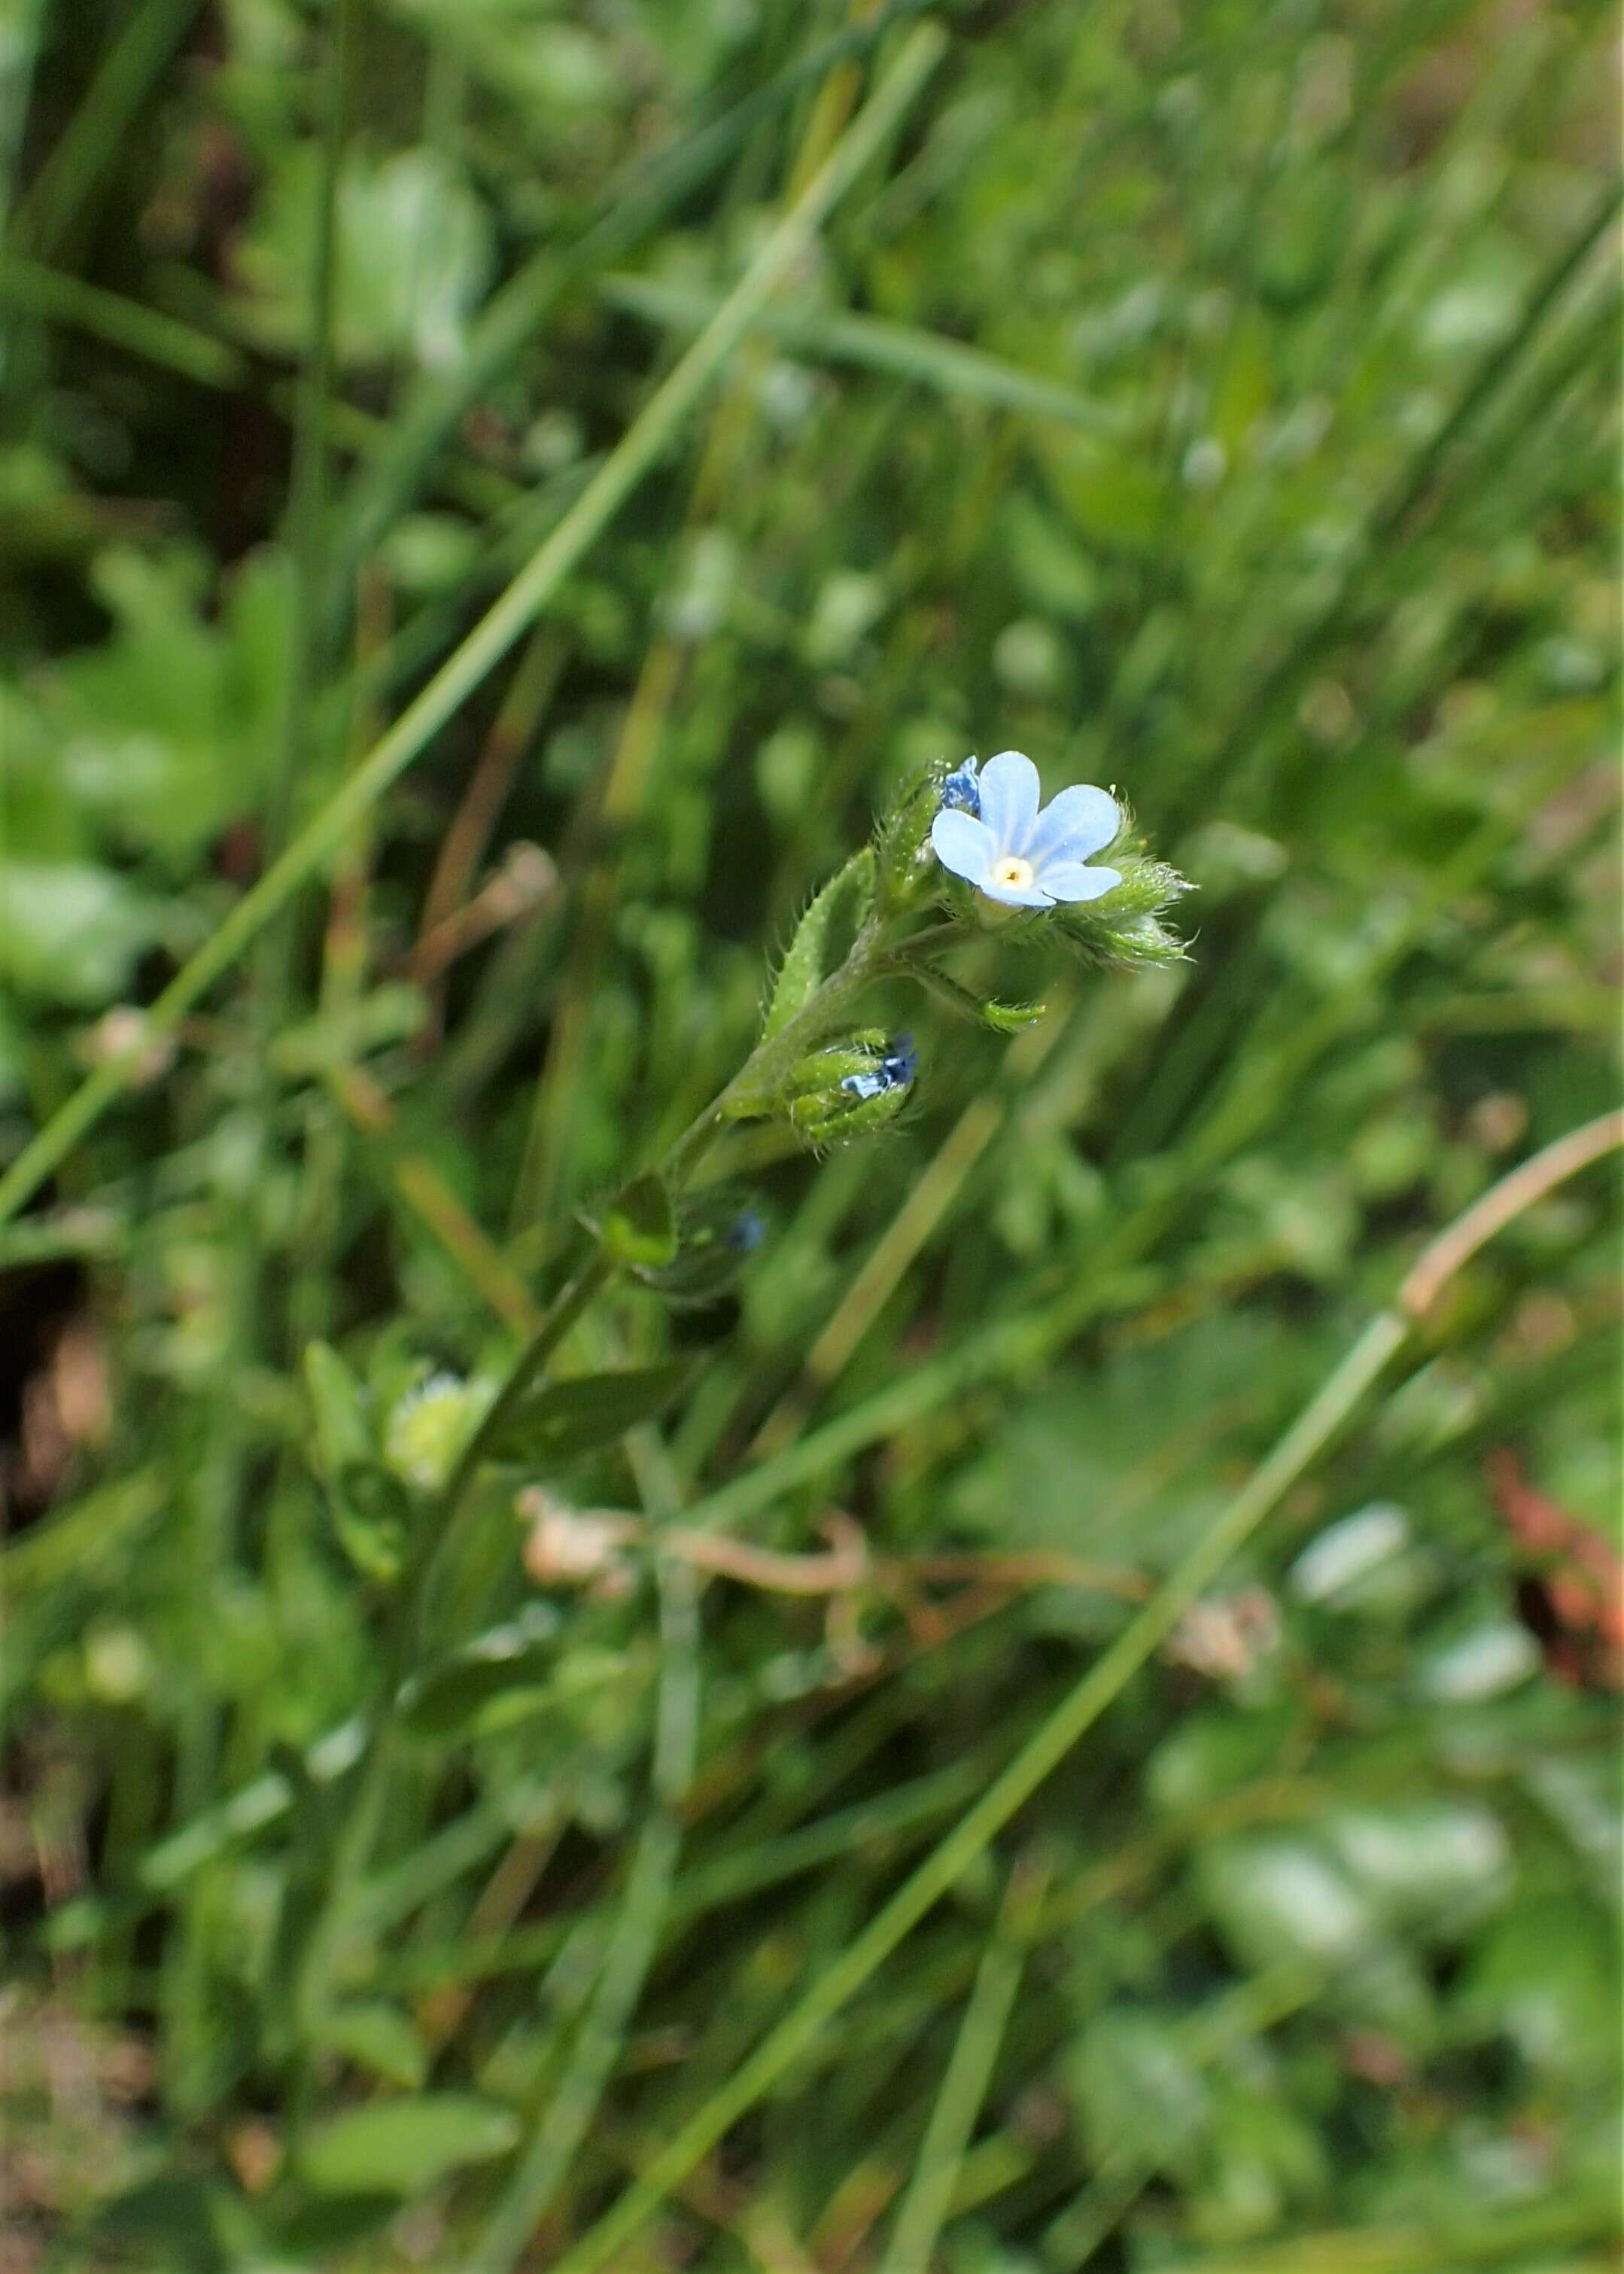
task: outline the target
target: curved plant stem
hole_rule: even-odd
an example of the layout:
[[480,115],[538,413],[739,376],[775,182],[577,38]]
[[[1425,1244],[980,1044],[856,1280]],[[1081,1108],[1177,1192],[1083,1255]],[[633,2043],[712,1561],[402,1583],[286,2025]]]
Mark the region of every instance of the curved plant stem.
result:
[[[724,2084],[655,2156],[624,2195],[554,2267],[553,2274],[583,2274],[617,2262],[626,2243],[728,2131],[771,2090],[941,1898],[955,1885],[1121,1693],[1196,1600],[1346,1425],[1387,1366],[1411,1338],[1419,1314],[1413,1273],[1395,1307],[1379,1313],[1301,1414],[1146,1606],[1098,1658],[994,1782],[837,1960]],[[1479,1245],[1560,1182],[1624,1141],[1624,1115],[1611,1115],[1563,1139],[1512,1172],[1432,1245],[1433,1267],[1421,1284],[1428,1304]]]
[[763,246],[714,318],[671,372],[576,501],[491,608],[376,745],[171,981],[145,1014],[142,1041],[99,1068],[39,1131],[0,1180],[0,1224],[9,1221],[132,1082],[153,1039],[169,1034],[302,886],[342,844],[354,825],[417,757],[546,606],[581,558],[655,463],[776,289],[802,259],[828,214],[883,144],[944,54],[946,35],[929,21],[916,27],[870,101]]

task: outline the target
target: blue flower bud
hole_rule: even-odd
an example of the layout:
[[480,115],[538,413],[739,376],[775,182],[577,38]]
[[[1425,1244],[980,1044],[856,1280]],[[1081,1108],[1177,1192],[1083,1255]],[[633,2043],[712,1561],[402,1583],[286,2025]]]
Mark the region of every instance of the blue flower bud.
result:
[[978,760],[973,756],[948,776],[943,785],[940,802],[941,809],[960,809],[979,819],[981,812],[981,799],[978,778]]

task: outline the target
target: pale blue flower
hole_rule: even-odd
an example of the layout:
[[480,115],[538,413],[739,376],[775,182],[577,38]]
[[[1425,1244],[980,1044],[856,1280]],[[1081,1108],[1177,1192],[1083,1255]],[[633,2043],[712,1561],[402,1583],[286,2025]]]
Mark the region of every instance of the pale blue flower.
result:
[[931,843],[940,862],[989,899],[1009,906],[1035,908],[1096,900],[1122,883],[1118,870],[1089,864],[1090,856],[1107,847],[1119,833],[1123,817],[1113,798],[1092,785],[1065,787],[1040,812],[1041,786],[1036,768],[1024,754],[1011,750],[991,757],[971,784],[979,802],[976,813],[945,802],[932,823]]

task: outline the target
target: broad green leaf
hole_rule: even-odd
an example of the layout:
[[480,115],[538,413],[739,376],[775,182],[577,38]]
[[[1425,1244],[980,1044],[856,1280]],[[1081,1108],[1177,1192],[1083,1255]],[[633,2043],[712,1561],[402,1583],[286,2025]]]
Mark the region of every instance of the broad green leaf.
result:
[[1241,1963],[1261,1973],[1290,1958],[1301,1962],[1308,1977],[1323,1979],[1323,1995],[1353,2018],[1388,2030],[1403,2044],[1418,2049],[1428,2044],[1434,2022],[1432,1989],[1411,1946],[1390,1931],[1383,1909],[1322,1843],[1310,1837],[1270,1834],[1223,1840],[1209,1846],[1200,1858],[1197,1877],[1221,1938]]
[[402,1723],[419,1736],[447,1737],[467,1728],[492,1701],[509,1692],[545,1687],[557,1673],[560,1618],[548,1604],[530,1604],[519,1619],[482,1635],[437,1664],[410,1677],[399,1693]]
[[220,2263],[218,2232],[214,2215],[221,2191],[198,2178],[178,2173],[160,2173],[139,2182],[99,2207],[93,2230],[102,2247],[124,2261],[139,2253],[139,2263],[160,2263],[184,2270],[212,2267]]
[[1593,2080],[1604,2090],[1616,2056],[1617,1962],[1613,1933],[1605,1910],[1572,1889],[1528,1896],[1485,1933],[1450,1996],[1458,2025],[1487,2035],[1502,2033],[1534,2068],[1569,2081]]
[[[336,348],[344,362],[372,362],[404,351],[427,366],[443,368],[461,359],[467,320],[483,293],[492,261],[489,213],[462,171],[432,149],[422,147],[376,160],[357,149],[346,161],[339,192]],[[313,144],[305,142],[281,154],[252,222],[238,240],[232,266],[245,289],[237,302],[244,328],[267,346],[288,350],[304,341],[309,327],[309,277],[319,207],[319,157]]]
[[673,1361],[650,1367],[587,1375],[545,1386],[522,1402],[498,1433],[489,1449],[495,1459],[544,1464],[560,1462],[613,1442],[628,1429],[656,1416],[674,1400],[692,1377],[693,1368],[688,1361]]
[[308,2187],[328,2195],[395,2195],[406,2199],[422,2194],[454,2170],[506,2154],[516,2142],[520,2127],[515,2113],[497,2104],[468,2095],[446,2093],[376,2102],[347,2110],[313,2127],[297,2157],[297,2173]]
[[157,909],[117,872],[86,862],[50,862],[7,859],[0,897],[0,991],[88,1009],[115,999],[128,985],[136,957],[157,935]]
[[1425,1797],[1383,1806],[1370,1804],[1337,1810],[1324,1818],[1320,1833],[1342,1865],[1390,1927],[1414,1934],[1441,1931],[1452,1936],[1503,1902],[1511,1885],[1510,1853],[1500,1819],[1487,1807],[1466,1800]]
[[1175,2013],[1115,2007],[1091,2019],[1070,2062],[1070,2081],[1092,2156],[1137,2168],[1186,2176],[1194,2166],[1210,2120],[1209,2087],[1181,2040]]
[[264,773],[274,756],[286,678],[291,580],[282,556],[255,554],[229,580],[217,616],[204,614],[190,555],[149,557],[114,549],[96,564],[97,594],[116,621],[101,644],[67,654],[40,677],[37,703],[55,744],[62,776],[84,815],[118,844],[154,854],[176,876],[188,875],[200,851],[259,802]]

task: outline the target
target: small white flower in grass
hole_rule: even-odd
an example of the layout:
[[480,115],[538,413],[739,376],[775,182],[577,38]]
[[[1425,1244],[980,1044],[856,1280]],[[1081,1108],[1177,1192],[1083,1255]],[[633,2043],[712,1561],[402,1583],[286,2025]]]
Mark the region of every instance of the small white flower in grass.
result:
[[974,785],[977,811],[958,801],[943,806],[932,823],[931,842],[939,862],[988,898],[1008,906],[1041,908],[1060,902],[1085,902],[1100,898],[1122,883],[1118,870],[1088,864],[1091,856],[1110,844],[1122,827],[1122,816],[1114,800],[1103,789],[1079,785],[1064,789],[1040,812],[1041,786],[1036,768],[1026,756],[1011,749],[989,759]]
[[396,1399],[385,1430],[384,1458],[387,1466],[401,1480],[424,1491],[434,1491],[445,1483],[472,1429],[492,1400],[492,1386],[482,1378],[465,1382],[452,1374],[439,1371],[417,1384]]

